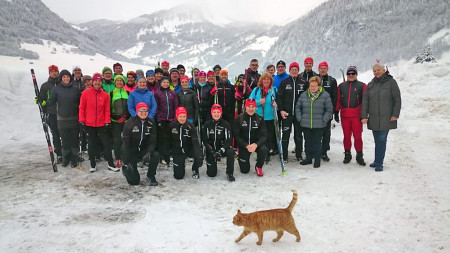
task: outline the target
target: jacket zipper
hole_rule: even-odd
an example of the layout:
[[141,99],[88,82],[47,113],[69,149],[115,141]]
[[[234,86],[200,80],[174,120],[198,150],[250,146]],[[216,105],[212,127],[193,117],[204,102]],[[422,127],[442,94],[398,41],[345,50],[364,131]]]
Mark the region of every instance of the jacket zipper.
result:
[[169,101],[167,93],[167,89],[165,92],[166,97],[167,109],[167,120],[169,120]]
[[250,137],[251,137],[250,133],[251,129],[251,124],[252,120],[250,115],[249,118],[249,123],[248,138],[248,143],[250,146],[251,142],[250,144],[251,140]]
[[350,108],[351,93],[352,86],[352,82],[349,82],[349,86],[348,99],[348,107],[346,108]]
[[141,134],[139,144],[139,152],[140,150],[141,144],[143,139],[144,129],[144,123],[146,122],[141,120],[142,124],[141,122]]

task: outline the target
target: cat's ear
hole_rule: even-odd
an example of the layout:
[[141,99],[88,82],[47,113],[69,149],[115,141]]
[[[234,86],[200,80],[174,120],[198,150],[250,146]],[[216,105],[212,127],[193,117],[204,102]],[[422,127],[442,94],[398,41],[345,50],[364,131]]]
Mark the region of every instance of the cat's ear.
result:
[[238,209],[237,214],[241,214],[241,211],[239,210]]

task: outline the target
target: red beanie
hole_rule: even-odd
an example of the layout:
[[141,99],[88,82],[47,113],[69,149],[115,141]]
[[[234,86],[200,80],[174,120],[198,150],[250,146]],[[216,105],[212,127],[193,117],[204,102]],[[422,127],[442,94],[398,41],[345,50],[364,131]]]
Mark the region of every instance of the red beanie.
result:
[[58,72],[59,74],[59,70],[57,66],[55,65],[51,65],[48,67],[49,73],[49,75],[52,70],[53,70]]
[[200,71],[198,74],[198,76],[206,76],[206,73],[204,71]]
[[213,111],[218,110],[219,110],[222,115],[222,108],[220,104],[213,104],[211,108],[211,114],[212,116]]
[[256,106],[256,101],[253,99],[247,99],[245,103],[245,107],[252,105],[254,105],[256,108],[257,104]]
[[103,79],[100,73],[95,73],[92,78],[92,80],[93,82],[98,79],[101,81],[103,81]]
[[300,69],[299,64],[296,62],[292,62],[289,66],[289,71],[290,71],[292,67],[296,67],[299,71]]
[[163,61],[161,64],[161,66],[169,66],[169,62],[167,61]]
[[146,108],[148,112],[148,107],[146,103],[142,102],[141,102],[137,104],[136,107],[136,113],[138,113],[141,108]]
[[208,71],[207,76],[214,76],[215,75],[213,71]]
[[176,110],[176,117],[178,120],[178,116],[181,114],[186,114],[187,116],[187,112],[185,108],[186,107],[178,107]]
[[319,63],[318,68],[319,69],[323,66],[325,66],[327,69],[327,71],[329,67],[328,66],[327,62],[324,61],[324,62]]
[[313,63],[313,58],[311,57],[306,57],[304,61],[304,64],[308,63],[306,62],[311,62],[312,66],[314,62]]
[[185,80],[189,82],[189,77],[187,76],[182,76],[180,79],[180,81]]

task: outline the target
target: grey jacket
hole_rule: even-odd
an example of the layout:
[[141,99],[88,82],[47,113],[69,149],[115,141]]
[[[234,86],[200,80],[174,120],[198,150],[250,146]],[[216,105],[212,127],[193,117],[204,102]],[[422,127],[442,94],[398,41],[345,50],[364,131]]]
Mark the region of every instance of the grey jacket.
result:
[[298,122],[300,122],[301,127],[310,128],[324,128],[332,117],[333,107],[330,96],[327,91],[326,93],[321,86],[319,92],[319,96],[312,100],[311,99],[311,94],[309,89],[301,94],[296,104],[295,109],[295,115]]
[[399,117],[401,108],[401,96],[399,88],[393,77],[385,73],[379,78],[374,77],[367,87],[363,96],[361,118],[368,118],[368,129],[377,131],[382,130],[397,129],[397,121],[390,121],[390,117]]

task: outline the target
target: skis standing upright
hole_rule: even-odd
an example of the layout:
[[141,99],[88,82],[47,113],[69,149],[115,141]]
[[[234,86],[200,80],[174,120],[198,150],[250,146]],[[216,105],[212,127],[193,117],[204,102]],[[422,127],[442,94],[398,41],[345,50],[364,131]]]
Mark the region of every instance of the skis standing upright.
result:
[[[286,169],[283,157],[283,151],[281,139],[281,130],[279,126],[278,116],[276,107],[273,107],[272,112],[273,110],[274,124],[276,136],[276,139],[278,147],[279,154],[281,167],[283,176],[284,175],[286,175]],[[271,90],[272,95],[271,93],[272,102],[276,101],[275,100],[274,89],[272,85]]]
[[343,82],[347,81],[345,79],[344,70],[342,69],[340,69],[341,73],[342,73],[343,81]]
[[48,126],[45,115],[42,108],[42,101],[39,95],[39,90],[34,71],[34,69],[31,69],[31,73],[34,85],[35,93],[37,98],[37,102],[40,112],[41,119],[47,143],[51,161],[53,171],[56,172],[58,171],[56,161],[54,157],[54,153],[50,139],[49,135]]

